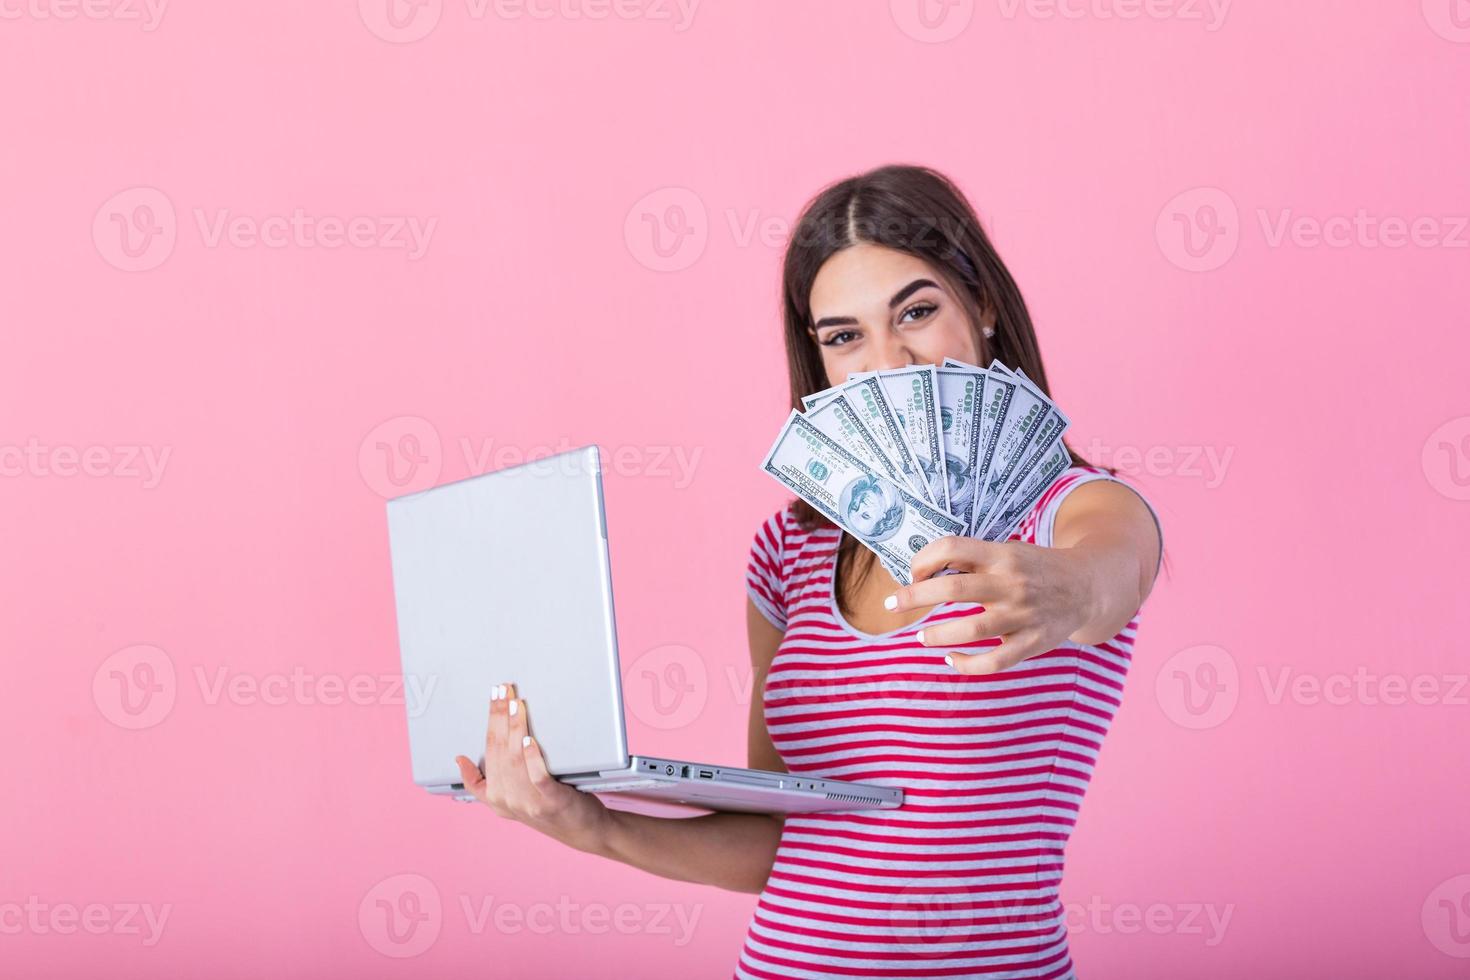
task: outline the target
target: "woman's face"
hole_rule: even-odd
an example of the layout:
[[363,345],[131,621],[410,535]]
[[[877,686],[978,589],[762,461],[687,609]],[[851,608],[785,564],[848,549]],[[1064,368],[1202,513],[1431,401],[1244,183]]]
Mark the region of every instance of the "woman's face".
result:
[[[811,288],[812,334],[820,352],[830,385],[842,384],[851,373],[889,369],[916,364],[941,365],[945,356],[981,365],[968,314],[935,267],[915,256],[878,245],[860,243],[837,252],[821,266]],[[993,325],[993,315],[987,312],[981,328]]]

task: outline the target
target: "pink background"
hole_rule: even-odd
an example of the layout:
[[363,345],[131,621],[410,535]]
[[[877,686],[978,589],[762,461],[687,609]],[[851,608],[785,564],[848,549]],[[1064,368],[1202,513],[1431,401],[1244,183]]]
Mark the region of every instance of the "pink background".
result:
[[[825,182],[885,161],[924,162],[955,176],[981,212],[1030,301],[1053,382],[1083,451],[1132,475],[1163,514],[1172,568],[1146,606],[1133,676],[1070,850],[1064,895],[1083,977],[1454,977],[1470,971],[1465,545],[1470,527],[1470,393],[1468,389],[1470,8],[1463,0],[1350,5],[1316,0],[1207,6],[1194,0],[957,3],[920,18],[914,2],[700,2],[687,22],[672,3],[626,0],[615,10],[561,0],[491,6],[433,0],[388,19],[384,1],[169,5],[153,23],[143,7],[28,0],[0,20],[0,270],[0,533],[1,738],[6,788],[0,844],[0,973],[37,977],[728,976],[754,898],[667,881],[566,851],[483,810],[431,798],[409,782],[382,493],[447,479],[590,441],[623,455],[607,485],[632,742],[645,751],[741,762],[749,691],[742,578],[750,535],[785,498],[756,467],[786,409],[776,298],[784,229]],[[360,220],[353,245],[289,230],[267,247],[248,233],[298,209],[315,222]],[[432,234],[413,255],[392,226],[410,216]],[[1323,242],[1305,223],[1364,214]],[[169,916],[157,935],[129,905]]]

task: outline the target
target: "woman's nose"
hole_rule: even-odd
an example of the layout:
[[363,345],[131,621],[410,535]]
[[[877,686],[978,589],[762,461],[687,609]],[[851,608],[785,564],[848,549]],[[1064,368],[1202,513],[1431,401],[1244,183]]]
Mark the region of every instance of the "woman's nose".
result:
[[887,370],[909,366],[916,362],[906,343],[906,338],[894,331],[886,331],[879,336],[878,342],[873,345],[874,363],[868,366],[867,370]]

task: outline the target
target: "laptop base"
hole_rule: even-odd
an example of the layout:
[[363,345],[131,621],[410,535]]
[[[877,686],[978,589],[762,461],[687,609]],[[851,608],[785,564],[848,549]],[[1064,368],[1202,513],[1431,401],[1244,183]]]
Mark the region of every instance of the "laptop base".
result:
[[770,813],[895,809],[902,801],[902,791],[896,788],[838,780],[827,780],[803,775],[699,764],[635,755],[625,769],[560,778],[581,791],[724,811]]

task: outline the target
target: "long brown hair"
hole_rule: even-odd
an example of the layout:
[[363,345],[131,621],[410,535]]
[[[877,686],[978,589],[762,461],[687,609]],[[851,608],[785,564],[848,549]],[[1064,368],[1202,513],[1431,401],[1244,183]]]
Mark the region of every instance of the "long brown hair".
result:
[[[888,165],[832,183],[807,204],[793,232],[783,262],[783,315],[792,408],[801,409],[803,397],[829,386],[818,346],[811,334],[810,294],[813,282],[823,264],[835,253],[860,242],[878,245],[917,256],[935,268],[966,309],[982,367],[994,360],[1023,371],[1044,393],[1051,394],[1031,319],[1020,290],[991,243],[967,198],[947,177],[931,169],[912,165]],[[838,568],[846,573],[833,586],[840,610],[850,614],[849,599],[873,567],[873,554],[844,532],[839,543]],[[803,528],[836,526],[799,497],[793,501],[793,512]],[[984,337],[980,322],[989,311],[994,313],[994,336]],[[1074,463],[1086,462],[1068,445]]]

